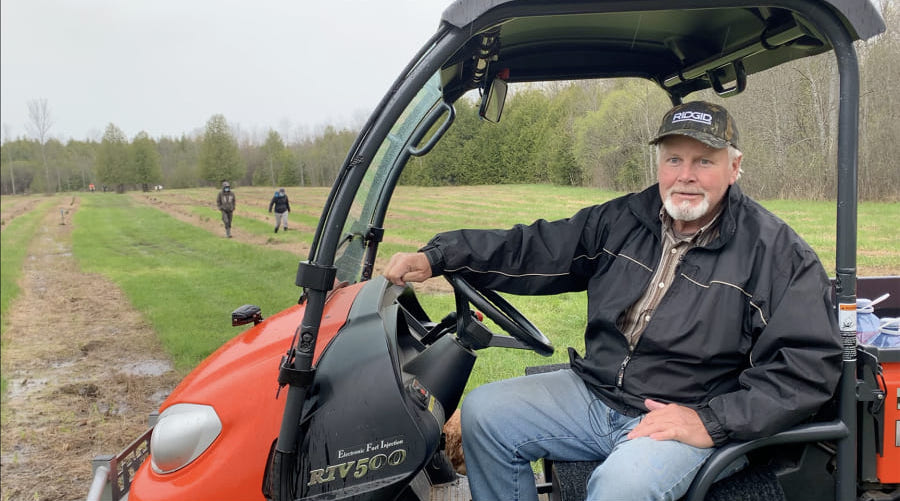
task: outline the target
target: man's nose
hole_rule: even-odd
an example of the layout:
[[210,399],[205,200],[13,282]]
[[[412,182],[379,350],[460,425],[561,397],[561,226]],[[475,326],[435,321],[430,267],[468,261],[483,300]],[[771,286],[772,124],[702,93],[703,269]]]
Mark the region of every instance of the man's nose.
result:
[[695,162],[684,162],[679,168],[677,174],[677,178],[679,182],[687,183],[692,182],[696,180],[696,175],[697,167]]

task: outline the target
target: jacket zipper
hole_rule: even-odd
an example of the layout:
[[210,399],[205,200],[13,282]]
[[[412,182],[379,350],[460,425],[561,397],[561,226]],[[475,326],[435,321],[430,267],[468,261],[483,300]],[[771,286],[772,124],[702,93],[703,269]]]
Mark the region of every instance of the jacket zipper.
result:
[[[629,343],[629,349],[627,354],[621,363],[616,378],[616,386],[618,389],[622,389],[624,379],[625,371],[633,355],[636,344]],[[679,273],[685,258],[685,255],[679,257],[675,270],[675,277],[677,277]],[[690,251],[692,249],[689,249],[685,254]]]
[[633,353],[631,349],[629,349],[629,352],[623,360],[618,371],[616,379],[616,386],[618,389],[622,389],[623,382],[624,378],[624,373]]

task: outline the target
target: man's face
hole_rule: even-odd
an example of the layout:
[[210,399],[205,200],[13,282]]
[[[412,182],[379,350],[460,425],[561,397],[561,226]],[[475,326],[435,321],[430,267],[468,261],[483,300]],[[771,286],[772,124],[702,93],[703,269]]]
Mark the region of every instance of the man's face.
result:
[[736,181],[740,168],[741,156],[730,161],[727,148],[715,149],[695,139],[680,135],[674,135],[665,138],[659,145],[659,154],[658,177],[660,194],[667,212],[675,221],[675,229],[682,233],[693,233],[710,221],[715,214],[729,186]]

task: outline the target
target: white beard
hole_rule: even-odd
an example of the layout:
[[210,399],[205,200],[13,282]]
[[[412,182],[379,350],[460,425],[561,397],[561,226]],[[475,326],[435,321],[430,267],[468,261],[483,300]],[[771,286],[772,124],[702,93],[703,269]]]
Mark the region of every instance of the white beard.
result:
[[664,202],[665,211],[675,220],[688,222],[697,220],[703,216],[708,212],[710,206],[707,193],[702,193],[703,197],[702,201],[696,205],[691,205],[690,201],[685,201],[678,205],[673,202],[671,197],[672,189],[667,192]]

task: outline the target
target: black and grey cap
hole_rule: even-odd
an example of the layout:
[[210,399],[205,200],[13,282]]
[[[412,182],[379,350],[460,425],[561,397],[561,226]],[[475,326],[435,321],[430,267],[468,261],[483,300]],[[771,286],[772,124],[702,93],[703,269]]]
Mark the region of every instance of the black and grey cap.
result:
[[684,135],[700,141],[716,149],[724,148],[729,145],[737,148],[738,130],[734,120],[724,107],[704,101],[694,101],[675,106],[664,116],[657,135],[649,144],[657,144],[666,137],[672,135]]

